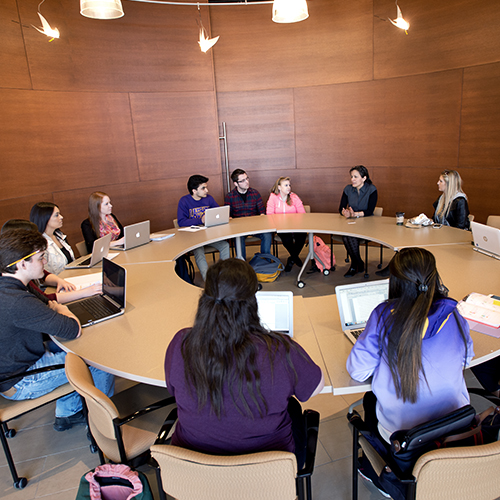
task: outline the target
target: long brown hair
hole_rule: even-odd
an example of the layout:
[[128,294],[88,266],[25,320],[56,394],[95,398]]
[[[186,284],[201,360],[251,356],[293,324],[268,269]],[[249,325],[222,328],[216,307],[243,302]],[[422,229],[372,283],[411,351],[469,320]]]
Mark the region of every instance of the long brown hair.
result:
[[88,205],[88,218],[91,224],[93,230],[97,237],[100,235],[101,205],[104,197],[107,196],[109,197],[106,193],[98,191],[93,193],[89,196]]
[[208,269],[204,292],[200,298],[193,328],[185,335],[181,348],[185,369],[185,377],[188,385],[196,391],[196,397],[200,411],[209,402],[212,411],[220,418],[224,408],[223,393],[224,383],[228,384],[233,403],[240,412],[252,416],[252,413],[243,393],[244,386],[258,410],[261,416],[267,413],[268,406],[261,392],[261,377],[257,364],[257,355],[259,351],[259,344],[263,344],[268,350],[271,367],[279,347],[284,347],[289,366],[295,373],[289,354],[293,345],[288,337],[275,332],[269,332],[260,324],[256,296],[258,284],[255,272],[249,264],[239,259],[232,258],[220,261]]
[[[383,330],[383,340],[387,339],[387,359],[398,398],[415,403],[417,399],[421,373],[425,376],[422,363],[422,338],[428,314],[433,302],[439,298],[446,296],[446,291],[441,282],[437,269],[434,254],[422,248],[405,248],[395,254],[389,265],[390,274],[389,295],[389,300],[386,307],[391,313],[382,315],[385,319]],[[467,340],[463,338],[466,351],[467,356]]]
[[[270,192],[275,194],[276,195],[280,195],[279,187],[282,182],[285,181],[291,181],[290,177],[279,177],[271,189]],[[286,203],[291,207],[293,203],[291,197],[291,190],[290,192],[287,196]]]

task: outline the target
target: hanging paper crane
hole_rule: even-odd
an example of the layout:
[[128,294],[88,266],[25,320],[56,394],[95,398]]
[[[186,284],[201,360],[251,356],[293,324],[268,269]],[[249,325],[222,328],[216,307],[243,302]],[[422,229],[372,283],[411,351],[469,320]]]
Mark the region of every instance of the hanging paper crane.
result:
[[397,0],[396,2],[397,12],[397,19],[395,20],[389,19],[390,22],[397,27],[404,30],[407,35],[408,33],[409,23],[402,17],[402,13],[400,8],[397,4]]
[[205,28],[202,25],[200,28],[199,40],[199,44],[202,52],[206,53],[218,40],[219,36],[209,39],[207,36]]
[[44,34],[49,37],[53,37],[48,41],[50,42],[54,40],[55,38],[59,38],[60,34],[58,29],[56,28],[53,29],[47,21],[42,15],[39,11],[38,14],[42,24],[42,29],[36,27],[36,26],[32,25],[36,30],[43,34]]

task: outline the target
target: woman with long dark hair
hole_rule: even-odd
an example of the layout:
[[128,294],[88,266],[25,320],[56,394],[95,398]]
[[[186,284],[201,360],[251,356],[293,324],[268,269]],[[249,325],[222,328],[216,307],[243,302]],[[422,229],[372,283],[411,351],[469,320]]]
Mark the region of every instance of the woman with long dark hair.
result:
[[123,226],[112,212],[112,206],[110,198],[106,193],[97,191],[90,195],[88,203],[88,218],[81,223],[81,229],[86,245],[88,253],[92,253],[94,241],[110,233],[112,233],[111,246],[123,244],[123,237],[124,233]]
[[469,397],[462,372],[468,365],[474,354],[468,324],[457,311],[457,301],[446,297],[446,290],[441,283],[433,254],[423,248],[406,248],[396,253],[389,265],[389,299],[373,311],[362,334],[354,346],[347,361],[347,369],[354,380],[363,381],[373,376],[372,390],[376,400],[374,411],[370,412],[369,403],[364,417],[369,420],[370,416],[377,421],[372,423],[384,442],[389,442],[390,435],[397,430],[408,429],[444,415],[469,403]]
[[194,326],[178,332],[168,347],[165,362],[166,383],[178,406],[178,421],[172,440],[172,444],[212,454],[238,454],[269,450],[294,451],[299,456],[306,443],[297,446],[292,434],[292,420],[300,427],[301,409],[294,395],[302,402],[320,392],[324,384],[322,372],[302,348],[287,336],[266,330],[260,323],[255,295],[258,285],[255,273],[250,264],[238,259],[226,259],[218,262],[209,268],[203,294],[200,298]]
[[66,236],[61,230],[63,223],[63,217],[58,206],[51,202],[39,202],[32,207],[30,214],[30,221],[36,225],[40,233],[44,236],[48,243],[46,253],[47,262],[44,267],[48,272],[56,275],[63,271],[66,265],[74,260],[74,252],[69,244],[66,240]]
[[[358,165],[350,169],[351,184],[344,188],[339,208],[340,214],[347,218],[355,218],[372,216],[377,202],[378,196],[377,189],[373,184],[370,178],[367,168],[362,165]],[[359,245],[359,238],[343,236],[342,238],[351,262],[350,268],[343,277],[351,277],[364,270],[364,264],[360,256]]]
[[433,206],[435,210],[433,220],[438,223],[462,229],[469,229],[469,210],[467,198],[462,189],[462,181],[458,172],[454,170],[444,170],[441,174],[437,183],[439,191],[443,194],[434,202]]

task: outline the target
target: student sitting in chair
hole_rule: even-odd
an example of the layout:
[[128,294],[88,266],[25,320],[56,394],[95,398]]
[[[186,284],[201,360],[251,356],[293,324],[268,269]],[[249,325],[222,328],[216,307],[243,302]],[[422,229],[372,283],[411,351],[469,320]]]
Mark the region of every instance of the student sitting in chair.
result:
[[[65,305],[52,301],[46,304],[27,290],[27,286],[30,281],[42,278],[46,257],[47,240],[38,232],[22,230],[8,231],[0,236],[0,316],[2,320],[0,324],[0,380],[31,369],[60,364],[64,364],[65,352],[54,353],[45,350],[43,333],[66,339],[73,339],[81,336],[81,326],[78,320]],[[29,376],[20,377],[0,385],[0,394],[7,399],[14,400],[33,399],[48,393],[67,382],[64,369],[60,369]],[[76,392],[57,400],[54,430],[61,431],[69,429],[74,425],[85,424],[80,397]],[[114,386],[114,376],[91,367],[92,373],[97,387],[108,395],[112,395]]]

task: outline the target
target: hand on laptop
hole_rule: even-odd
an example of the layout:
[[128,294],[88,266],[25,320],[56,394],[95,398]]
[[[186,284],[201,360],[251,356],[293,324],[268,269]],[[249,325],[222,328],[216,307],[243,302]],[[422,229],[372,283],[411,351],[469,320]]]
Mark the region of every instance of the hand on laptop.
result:
[[110,245],[110,247],[112,247],[120,245],[124,245],[124,237],[123,237],[119,239],[111,242]]

